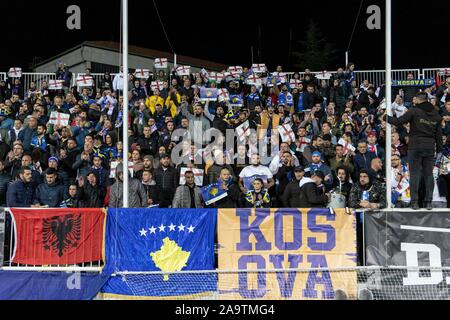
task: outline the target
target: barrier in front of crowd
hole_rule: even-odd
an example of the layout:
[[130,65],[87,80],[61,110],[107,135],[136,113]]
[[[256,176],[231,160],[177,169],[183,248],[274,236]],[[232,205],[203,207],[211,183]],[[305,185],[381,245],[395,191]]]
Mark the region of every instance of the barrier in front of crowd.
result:
[[[12,236],[16,244],[15,255],[28,260],[20,241],[29,241],[39,250],[31,235],[41,232],[45,243],[51,234],[69,235],[58,240],[66,239],[85,242],[93,235],[92,230],[101,234],[106,265],[93,273],[69,274],[65,272],[94,270],[74,264],[65,266],[9,266],[0,271],[0,277],[8,287],[24,286],[24,291],[36,299],[35,292],[41,292],[40,298],[70,298],[70,286],[77,286],[77,281],[89,281],[91,297],[101,290],[103,299],[119,298],[224,299],[286,299],[293,300],[316,299],[419,299],[448,299],[450,272],[447,245],[450,235],[446,212],[412,211],[385,211],[365,213],[364,223],[368,267],[357,267],[356,233],[357,223],[355,214],[342,209],[329,210],[325,208],[303,209],[292,208],[278,209],[108,209],[105,226],[97,225],[103,219],[88,222],[87,217],[102,217],[103,209],[11,209],[2,210],[0,216],[0,242],[4,237],[2,225],[6,213],[12,214],[12,230],[18,233]],[[98,245],[90,249],[81,248],[81,244],[71,254],[81,260],[88,250],[98,251]],[[16,290],[6,290],[2,287],[0,293],[1,298],[18,298]],[[218,266],[214,265],[214,236],[217,230],[218,243]],[[27,288],[43,283],[49,284],[48,291]],[[71,249],[64,247],[62,259]],[[70,233],[78,229],[78,238]],[[55,255],[45,258],[55,259]],[[68,288],[62,286],[67,281]]]
[[[438,76],[441,81],[445,81],[445,75],[450,73],[450,68],[430,68],[428,69],[400,69],[392,71],[392,78],[395,80],[402,80],[406,79],[408,73],[412,73],[415,79],[434,79]],[[376,87],[383,85],[385,80],[385,70],[357,70],[355,73],[358,86],[365,80],[367,80]],[[29,88],[31,82],[35,82],[38,88],[41,86],[43,81],[47,81],[55,79],[56,77],[55,73],[23,73],[23,77],[22,81],[26,92]],[[91,76],[93,77],[97,87],[104,75],[103,73],[92,73]],[[85,73],[72,74],[71,86],[76,86],[76,80],[78,76],[85,75]],[[294,76],[294,72],[286,72],[286,77],[288,81]],[[0,73],[0,80],[7,80],[7,73]],[[305,72],[299,72],[301,78],[304,76]],[[317,75],[323,72],[312,72]],[[337,72],[327,72],[333,75]],[[111,74],[112,78],[117,74]],[[325,81],[329,84],[329,80]]]

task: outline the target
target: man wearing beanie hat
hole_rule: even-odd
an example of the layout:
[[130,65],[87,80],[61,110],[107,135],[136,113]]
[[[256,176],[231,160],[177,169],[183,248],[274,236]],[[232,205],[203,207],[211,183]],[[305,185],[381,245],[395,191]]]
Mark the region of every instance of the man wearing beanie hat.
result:
[[333,183],[333,178],[331,170],[327,165],[323,163],[322,159],[322,155],[319,151],[315,151],[312,155],[312,162],[305,170],[305,176],[307,177],[311,177],[316,173],[319,171],[324,175],[323,180],[323,182],[328,190],[331,190],[331,187]]

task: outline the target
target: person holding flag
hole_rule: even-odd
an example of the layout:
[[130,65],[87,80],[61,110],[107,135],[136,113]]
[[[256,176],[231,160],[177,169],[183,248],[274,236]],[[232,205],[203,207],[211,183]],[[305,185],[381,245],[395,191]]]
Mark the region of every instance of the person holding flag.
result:
[[260,178],[256,178],[252,184],[253,188],[246,193],[244,203],[247,208],[271,208],[271,201],[268,190],[263,188],[264,186],[264,181]]

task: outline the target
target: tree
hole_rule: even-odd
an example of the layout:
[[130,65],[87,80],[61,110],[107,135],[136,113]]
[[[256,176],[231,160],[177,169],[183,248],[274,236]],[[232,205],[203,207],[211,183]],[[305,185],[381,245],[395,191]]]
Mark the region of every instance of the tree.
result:
[[292,56],[294,57],[294,66],[296,69],[303,70],[307,68],[316,71],[327,70],[334,65],[336,59],[334,45],[325,39],[319,27],[315,22],[311,20],[308,29],[305,34],[305,40],[297,41],[300,50],[292,52]]

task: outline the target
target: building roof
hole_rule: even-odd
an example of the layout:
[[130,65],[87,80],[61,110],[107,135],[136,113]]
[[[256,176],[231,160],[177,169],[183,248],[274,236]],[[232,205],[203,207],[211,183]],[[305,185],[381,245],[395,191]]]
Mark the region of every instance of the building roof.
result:
[[[119,52],[121,48],[119,43],[111,41],[86,41],[70,49],[42,62],[37,65],[38,66],[45,64],[81,47],[86,46],[101,49],[109,50]],[[226,69],[227,65],[206,60],[182,55],[177,55],[177,65],[187,65],[195,67],[201,67],[209,70],[220,71]],[[167,58],[169,62],[173,62],[173,54],[167,52],[151,49],[130,45],[129,48],[129,54],[132,55],[139,56],[147,58]]]

